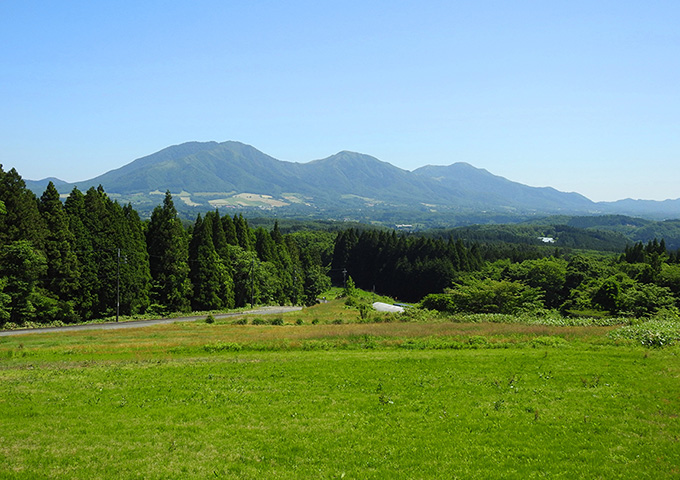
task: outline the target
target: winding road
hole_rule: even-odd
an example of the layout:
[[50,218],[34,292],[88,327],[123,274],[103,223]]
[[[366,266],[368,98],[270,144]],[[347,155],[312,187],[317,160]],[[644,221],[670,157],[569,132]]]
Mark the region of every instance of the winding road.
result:
[[[136,320],[132,321],[108,323],[71,325],[59,327],[50,327],[0,331],[0,337],[40,333],[86,330],[108,330],[130,328],[138,328],[161,324],[180,322],[190,322],[205,319],[206,315],[192,316],[146,320]],[[290,306],[269,306],[251,310],[229,313],[212,315],[216,319],[220,319],[248,315],[265,315],[280,314],[289,312],[302,310],[302,307]]]

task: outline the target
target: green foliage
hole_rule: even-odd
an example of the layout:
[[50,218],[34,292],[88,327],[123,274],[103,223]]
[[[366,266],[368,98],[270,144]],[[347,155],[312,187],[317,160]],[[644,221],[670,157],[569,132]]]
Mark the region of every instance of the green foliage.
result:
[[356,292],[356,287],[353,279],[350,275],[347,279],[343,289],[343,296],[348,298],[352,298],[355,296]]
[[185,312],[190,310],[190,301],[192,293],[192,288],[189,277],[190,270],[189,265],[188,236],[178,216],[170,193],[166,192],[165,198],[162,206],[155,207],[146,231],[146,240],[149,257],[149,264],[153,285],[152,296],[156,303],[162,305],[169,311],[176,311]]
[[541,290],[533,288],[516,281],[486,279],[476,280],[471,279],[464,284],[459,285],[443,294],[432,294],[425,297],[420,303],[423,308],[442,311],[450,313],[489,313],[512,314],[541,310],[543,307]]
[[[80,270],[77,257],[74,251],[75,245],[75,238],[70,229],[69,220],[54,184],[50,181],[45,192],[40,199],[39,210],[47,228],[44,251],[46,255],[47,265],[46,279],[42,282],[45,288],[63,302],[73,301],[80,288]],[[65,321],[77,320],[75,315],[61,319]]]
[[[120,314],[138,316],[146,312],[162,316],[176,311],[228,309],[249,304],[313,305],[331,287],[330,271],[337,286],[345,278],[344,293],[347,305],[358,309],[361,322],[387,321],[389,317],[373,316],[365,304],[372,303],[359,288],[408,301],[423,299],[423,306],[450,314],[513,315],[551,311],[574,317],[618,318],[649,318],[680,306],[680,252],[668,252],[666,240],[650,239],[621,247],[621,255],[577,251],[573,248],[613,249],[619,235],[595,230],[601,226],[614,229],[647,228],[652,224],[628,218],[579,219],[564,217],[523,225],[489,226],[406,234],[363,226],[351,227],[328,221],[322,226],[328,230],[304,231],[306,223],[280,225],[278,220],[258,220],[258,226],[252,229],[242,214],[221,217],[218,211],[209,212],[184,229],[169,192],[145,224],[131,205],[122,206],[109,198],[101,186],[82,193],[75,187],[63,205],[54,184],[49,183],[39,200],[32,194],[16,171],[3,172],[0,167],[0,203],[6,207],[0,218],[0,322],[15,324],[69,322],[114,316],[120,292]],[[561,247],[543,245],[538,236],[555,237]],[[677,224],[671,221],[663,225],[670,234]],[[24,260],[32,267],[22,270],[15,266]],[[415,319],[424,310],[415,311],[409,316]]]
[[189,249],[190,271],[190,276],[193,286],[192,309],[197,310],[209,310],[227,308],[233,308],[235,304],[233,280],[228,267],[217,253],[213,241],[213,222],[220,222],[219,218],[208,214],[203,221],[199,215],[195,224]]
[[39,279],[47,272],[47,263],[43,254],[34,248],[30,241],[19,240],[0,247],[0,278],[5,277],[2,290],[5,307],[3,316],[11,322],[19,324],[36,319],[41,314],[39,302],[41,298],[40,293],[36,290]]
[[657,320],[655,319],[644,322],[638,324],[625,326],[613,331],[609,334],[610,338],[617,340],[620,339],[626,339],[634,341],[646,347],[661,347],[668,346],[680,343],[680,322],[676,320]]
[[22,240],[29,241],[35,248],[42,249],[47,230],[38,209],[38,202],[35,195],[27,189],[24,181],[15,169],[4,172],[0,164],[0,201],[5,205],[5,213],[0,216],[0,245]]
[[349,229],[337,235],[332,266],[338,284],[344,271],[351,275],[357,286],[369,290],[375,290],[394,297],[409,300],[418,300],[428,293],[439,292],[449,286],[459,272],[475,270],[481,267],[483,262],[476,246],[467,247],[462,241],[452,241],[436,240],[420,236],[409,237],[386,231]]
[[372,306],[365,303],[358,304],[358,308],[361,320],[366,320],[371,312],[375,311],[373,307]]
[[513,281],[519,281],[530,287],[540,289],[543,295],[543,299],[547,308],[558,308],[565,300],[565,286],[567,274],[567,261],[563,259],[550,257],[533,260],[527,260],[517,264],[510,265],[503,274],[503,277]]

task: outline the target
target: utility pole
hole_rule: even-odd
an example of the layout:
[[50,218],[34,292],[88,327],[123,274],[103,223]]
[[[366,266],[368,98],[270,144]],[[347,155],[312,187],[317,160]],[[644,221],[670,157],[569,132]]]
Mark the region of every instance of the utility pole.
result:
[[120,270],[121,254],[121,250],[119,247],[117,250],[117,288],[116,311],[116,322],[120,321],[119,320],[120,297]]
[[254,305],[254,264],[255,260],[256,259],[252,258],[251,263],[251,309],[253,309]]

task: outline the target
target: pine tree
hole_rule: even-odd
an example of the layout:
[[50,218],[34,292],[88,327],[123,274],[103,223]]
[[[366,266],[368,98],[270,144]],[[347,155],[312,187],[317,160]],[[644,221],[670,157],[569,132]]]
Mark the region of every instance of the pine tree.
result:
[[35,248],[40,249],[44,248],[44,240],[47,232],[39,212],[37,198],[31,191],[27,189],[24,181],[14,168],[7,172],[3,171],[0,164],[0,202],[4,203],[5,213],[0,216],[0,245],[15,241],[24,240],[30,241]]
[[230,216],[226,215],[221,219],[225,235],[226,241],[228,245],[238,245],[238,239],[235,224],[233,219]]
[[213,241],[213,221],[214,215],[207,215],[203,220],[199,214],[195,223],[189,249],[190,267],[190,276],[192,281],[194,292],[192,299],[192,307],[196,310],[212,310],[226,308],[233,308],[234,304],[233,283],[227,268],[215,249]]
[[85,198],[83,193],[75,186],[67,198],[64,206],[68,217],[69,229],[74,237],[74,246],[73,250],[76,255],[79,269],[79,288],[74,296],[76,311],[82,319],[91,319],[96,317],[97,292],[99,281],[98,267],[96,261],[91,233],[85,225],[84,220],[86,216]]
[[146,234],[147,250],[149,255],[150,271],[153,285],[152,294],[153,301],[170,311],[178,311],[185,312],[190,310],[192,290],[189,274],[189,259],[188,236],[178,217],[170,192],[166,192],[165,198],[162,206],[157,206],[153,211]]
[[75,239],[69,227],[69,220],[54,184],[50,182],[40,199],[39,210],[47,228],[47,234],[44,244],[44,249],[47,261],[47,274],[43,284],[47,291],[53,294],[60,302],[62,313],[61,321],[71,321],[76,319],[74,307],[75,303],[75,298],[80,288],[79,278],[80,274],[77,257],[73,250],[75,246]]
[[149,259],[143,226],[138,213],[129,204],[122,208],[122,214],[124,219],[125,229],[123,237],[120,242],[122,259],[120,267],[121,313],[128,314],[134,314],[143,313],[150,305],[151,280]]
[[252,233],[245,218],[240,214],[238,216],[234,216],[234,223],[238,245],[245,250],[248,251],[252,250],[253,248],[254,241],[252,237]]

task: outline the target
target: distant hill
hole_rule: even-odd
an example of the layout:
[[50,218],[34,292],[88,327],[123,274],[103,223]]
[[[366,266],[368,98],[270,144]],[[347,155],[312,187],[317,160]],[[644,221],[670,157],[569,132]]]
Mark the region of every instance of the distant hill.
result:
[[584,196],[576,193],[564,193],[549,187],[540,188],[527,186],[492,174],[485,170],[476,168],[466,163],[456,163],[449,166],[427,166],[417,169],[413,173],[437,182],[441,184],[442,190],[455,192],[458,198],[469,200],[473,199],[481,205],[492,205],[524,211],[528,210],[545,212],[570,211],[591,211],[596,209],[596,205]]
[[[596,203],[577,193],[564,193],[549,187],[541,188],[526,186],[464,163],[457,163],[447,166],[426,166],[410,172],[365,154],[343,151],[326,158],[305,163],[281,161],[243,143],[229,141],[223,142],[191,142],[169,147],[87,181],[72,184],[51,179],[63,195],[77,187],[83,191],[101,184],[109,195],[125,203],[130,202],[142,213],[147,213],[162,200],[162,195],[168,190],[176,197],[178,208],[189,216],[208,209],[221,208],[255,209],[286,214],[328,216],[331,211],[340,218],[359,212],[368,217],[379,212],[405,211],[444,218],[451,215],[523,216],[549,215],[636,214],[643,211],[649,218],[680,218],[680,199],[666,202],[647,202],[628,200],[609,203]],[[39,196],[50,179],[26,182]]]

